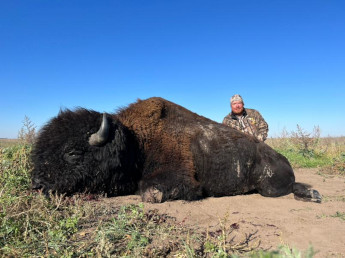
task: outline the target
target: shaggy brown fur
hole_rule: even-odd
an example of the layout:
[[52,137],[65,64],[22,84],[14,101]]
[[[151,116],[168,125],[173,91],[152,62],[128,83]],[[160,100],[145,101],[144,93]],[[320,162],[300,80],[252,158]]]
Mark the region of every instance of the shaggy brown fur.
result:
[[[117,115],[117,118],[128,128],[134,132],[139,141],[140,146],[145,154],[145,160],[143,172],[143,181],[151,181],[155,178],[160,178],[171,182],[176,175],[176,188],[178,184],[186,185],[194,191],[199,188],[200,183],[195,180],[195,167],[191,150],[191,139],[197,130],[195,122],[210,122],[210,120],[193,113],[182,107],[160,98],[151,98],[144,101],[140,100],[125,109]],[[179,199],[178,191],[173,189],[169,195],[168,199]],[[194,199],[195,192],[191,193],[183,193],[190,195]],[[145,196],[145,199],[150,198],[150,196]],[[202,195],[199,191],[197,195]],[[153,202],[159,200],[149,200]],[[166,171],[170,171],[169,175]]]

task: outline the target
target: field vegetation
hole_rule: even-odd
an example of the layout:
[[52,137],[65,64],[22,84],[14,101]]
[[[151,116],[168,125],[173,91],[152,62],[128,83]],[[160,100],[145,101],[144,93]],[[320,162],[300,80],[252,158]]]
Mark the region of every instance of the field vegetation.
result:
[[[184,225],[165,214],[161,214],[156,210],[145,210],[145,204],[116,207],[110,207],[102,204],[100,196],[92,196],[85,194],[68,197],[60,195],[52,195],[47,199],[39,193],[35,193],[30,190],[30,173],[33,167],[29,160],[35,133],[32,125],[28,123],[21,132],[19,140],[14,141],[0,140],[0,257],[105,257],[118,256],[139,257],[143,256],[152,257],[164,257],[168,256],[185,257],[311,257],[315,254],[312,247],[303,252],[284,246],[280,247],[275,251],[260,250],[260,246],[254,243],[252,234],[239,241],[234,240],[232,233],[236,228],[235,224],[220,217],[220,229],[215,231],[202,231]],[[321,138],[317,135],[317,131],[310,134],[298,127],[295,133],[268,140],[268,144],[287,157],[294,167],[319,167],[322,173],[345,175],[345,138]],[[336,215],[344,220],[344,213]]]
[[265,142],[274,149],[288,158],[289,161],[294,168],[319,168],[324,174],[334,174],[345,175],[345,137],[330,137],[320,138],[320,128],[315,126],[313,132],[307,132],[298,125],[296,131],[289,133],[285,131],[282,132],[281,137],[269,139]]

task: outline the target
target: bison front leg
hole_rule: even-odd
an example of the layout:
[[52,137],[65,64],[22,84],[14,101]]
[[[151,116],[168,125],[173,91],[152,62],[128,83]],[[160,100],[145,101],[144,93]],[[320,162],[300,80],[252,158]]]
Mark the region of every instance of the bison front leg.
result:
[[164,171],[150,176],[144,177],[139,184],[139,189],[143,202],[159,203],[167,201],[176,200],[194,200],[202,198],[202,192],[199,184],[195,181],[190,178],[186,178],[186,173],[180,173],[176,175],[176,171],[171,172],[169,171]]
[[146,190],[140,192],[142,199],[142,201],[152,203],[159,203],[163,202],[163,193],[161,190],[154,186],[152,186],[145,189]]

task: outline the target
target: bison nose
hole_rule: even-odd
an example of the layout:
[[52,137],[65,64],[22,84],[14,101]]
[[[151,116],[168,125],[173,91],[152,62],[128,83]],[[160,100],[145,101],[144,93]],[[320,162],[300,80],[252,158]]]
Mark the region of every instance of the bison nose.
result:
[[32,190],[40,190],[44,187],[43,186],[39,180],[37,180],[33,179],[32,182]]
[[33,185],[32,188],[32,190],[40,190],[44,187],[41,185]]

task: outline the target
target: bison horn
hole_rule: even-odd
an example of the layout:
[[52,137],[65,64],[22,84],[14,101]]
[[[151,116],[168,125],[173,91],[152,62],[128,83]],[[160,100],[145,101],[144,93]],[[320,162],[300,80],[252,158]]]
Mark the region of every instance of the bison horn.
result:
[[107,141],[110,127],[109,122],[107,118],[106,113],[103,113],[103,116],[101,125],[98,131],[90,136],[89,140],[89,144],[93,146],[98,146],[103,144]]

